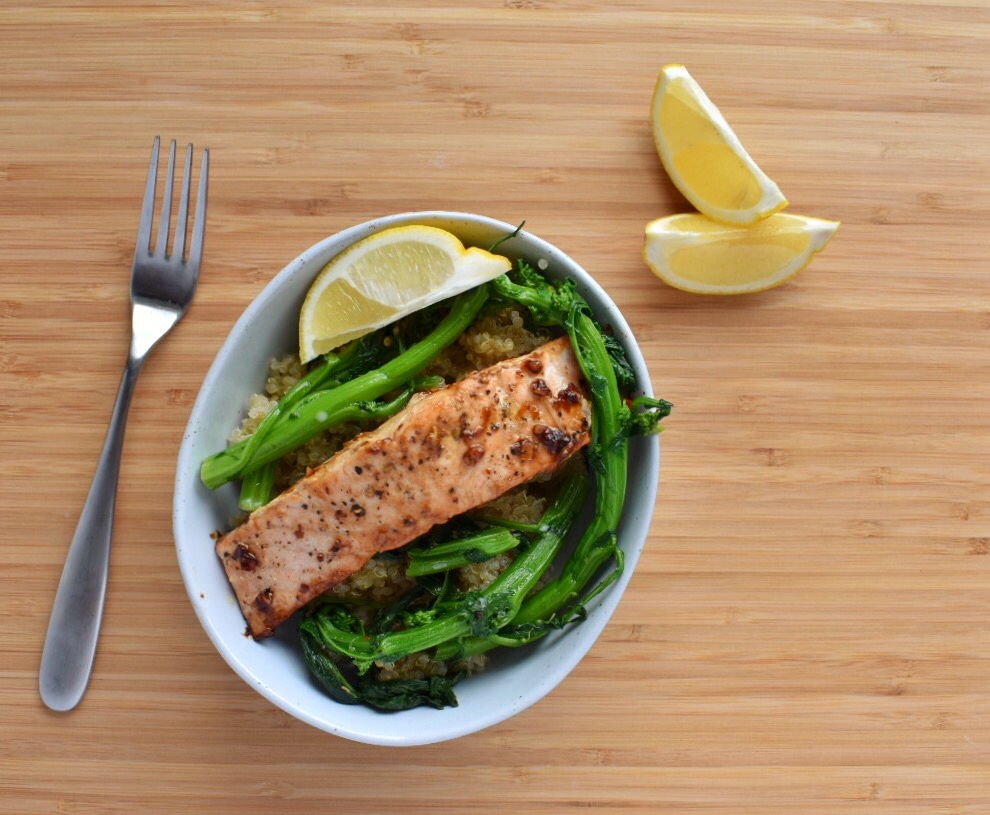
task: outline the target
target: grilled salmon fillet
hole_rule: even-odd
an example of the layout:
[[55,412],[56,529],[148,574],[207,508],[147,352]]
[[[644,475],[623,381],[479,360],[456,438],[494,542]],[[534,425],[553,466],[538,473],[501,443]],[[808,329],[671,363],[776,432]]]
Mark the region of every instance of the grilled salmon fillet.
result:
[[265,637],[306,603],[358,571],[374,554],[403,546],[439,524],[502,495],[506,491],[554,468],[589,442],[591,411],[579,366],[566,337],[548,343],[531,353],[476,372],[456,383],[421,396],[376,429],[355,438],[331,458],[220,539],[215,546],[253,637]]

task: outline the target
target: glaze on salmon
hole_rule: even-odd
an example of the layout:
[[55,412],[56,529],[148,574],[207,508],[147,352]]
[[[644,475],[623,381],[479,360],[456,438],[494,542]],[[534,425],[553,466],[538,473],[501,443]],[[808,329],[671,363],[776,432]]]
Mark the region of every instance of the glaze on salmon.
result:
[[373,431],[357,436],[342,450],[219,540],[215,547],[254,638],[266,637],[303,605],[361,569],[377,553],[399,548],[453,517],[492,500],[516,486],[552,470],[589,442],[591,410],[581,372],[567,338],[560,338],[527,355],[475,372],[457,383],[423,395]]

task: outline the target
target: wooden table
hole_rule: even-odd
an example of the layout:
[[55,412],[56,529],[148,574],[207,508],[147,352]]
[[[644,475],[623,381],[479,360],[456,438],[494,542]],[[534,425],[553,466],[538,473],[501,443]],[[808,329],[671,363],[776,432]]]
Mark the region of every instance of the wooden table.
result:
[[[553,813],[597,807],[635,813],[973,815],[990,811],[990,433],[990,275],[988,271],[990,7],[978,2],[555,2],[551,0],[142,3],[39,2],[5,3],[0,11],[0,345],[3,545],[0,549],[0,811],[7,813]],[[593,651],[556,692],[512,720],[453,743],[406,749],[377,748],[334,738],[286,716],[235,676],[206,640],[187,599],[172,546],[171,501],[176,454],[191,404],[214,354],[238,315],[281,266],[319,238],[379,214],[427,208],[475,211],[527,225],[584,263],[624,310],[647,353],[657,391],[677,404],[664,438],[661,486],[652,537],[622,605]],[[67,716],[47,711],[36,693],[41,644],[62,563],[97,457],[128,341],[128,277],[148,152],[154,133],[212,147],[207,247],[196,303],[146,365],[130,412],[104,630],[89,693]],[[752,298],[704,299],[669,289],[650,274],[639,256],[645,223],[687,207],[661,171],[646,119],[657,70],[667,62],[686,63],[797,211],[843,220],[838,239],[792,284]]]

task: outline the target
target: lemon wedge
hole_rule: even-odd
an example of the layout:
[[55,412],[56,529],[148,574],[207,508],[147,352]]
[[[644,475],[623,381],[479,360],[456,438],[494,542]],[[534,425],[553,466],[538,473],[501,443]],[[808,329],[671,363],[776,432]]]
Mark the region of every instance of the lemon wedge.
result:
[[478,248],[466,248],[456,236],[442,229],[423,225],[411,225],[386,229],[356,243],[331,260],[318,275],[308,292],[301,311],[299,325],[300,358],[303,363],[426,306],[453,296],[486,282],[510,270],[511,262],[506,258]]
[[713,219],[730,224],[749,225],[784,208],[788,203],[775,183],[756,165],[720,112],[683,65],[667,65],[660,72],[651,104],[651,118],[654,140],[663,165],[674,184],[697,210]]
[[731,295],[757,292],[777,286],[807,267],[814,255],[823,249],[838,229],[839,222],[786,213],[775,214],[750,227],[738,227],[718,223],[698,214],[690,213],[659,218],[647,225],[643,254],[646,262],[657,276],[673,287],[694,293]]

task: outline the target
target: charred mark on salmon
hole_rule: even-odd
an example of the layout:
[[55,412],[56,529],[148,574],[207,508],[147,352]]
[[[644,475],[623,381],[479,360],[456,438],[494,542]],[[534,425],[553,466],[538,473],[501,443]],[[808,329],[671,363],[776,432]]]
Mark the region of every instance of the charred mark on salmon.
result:
[[269,614],[272,608],[273,592],[270,587],[267,587],[258,593],[253,602],[254,607],[263,614]]
[[253,572],[257,567],[259,562],[257,556],[248,548],[242,544],[238,544],[233,551],[233,556],[237,561],[242,570],[248,572]]
[[475,464],[483,458],[485,453],[485,446],[477,444],[473,444],[469,445],[463,456],[464,462],[471,464]]
[[541,424],[536,424],[533,428],[533,433],[544,447],[554,455],[558,455],[566,449],[571,442],[571,436],[563,432],[557,428]]
[[552,392],[546,382],[543,378],[536,378],[531,383],[530,387],[533,393],[543,397],[550,396]]
[[521,438],[510,445],[510,452],[513,456],[517,456],[525,458],[531,457],[533,453],[533,444],[531,440],[527,438]]
[[581,397],[575,386],[571,383],[565,388],[560,390],[557,394],[555,401],[556,404],[558,402],[572,405],[579,404]]

